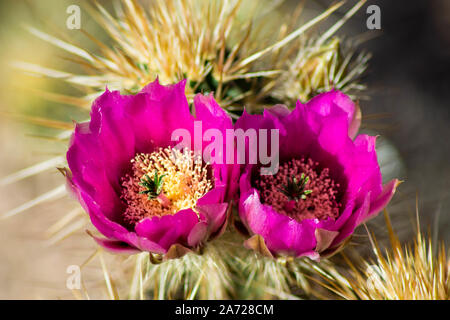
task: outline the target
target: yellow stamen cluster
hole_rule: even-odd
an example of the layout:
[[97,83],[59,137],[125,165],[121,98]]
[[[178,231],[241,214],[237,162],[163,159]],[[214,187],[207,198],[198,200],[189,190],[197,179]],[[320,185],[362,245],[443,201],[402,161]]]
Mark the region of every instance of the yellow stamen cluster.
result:
[[[180,210],[190,208],[195,209],[197,201],[214,186],[210,178],[210,166],[202,161],[201,157],[194,155],[195,154],[187,149],[182,151],[168,147],[149,154],[143,153],[138,154],[131,160],[132,166],[132,172],[121,179],[123,188],[121,198],[125,201],[127,206],[124,219],[131,223],[136,223],[145,217],[154,216],[161,216],[170,214],[174,214]],[[148,199],[147,195],[140,193],[146,189],[140,183],[142,178],[146,175],[150,177],[154,176],[156,171],[160,176],[164,174],[162,190],[161,194],[164,198],[170,200],[168,204],[157,199]]]

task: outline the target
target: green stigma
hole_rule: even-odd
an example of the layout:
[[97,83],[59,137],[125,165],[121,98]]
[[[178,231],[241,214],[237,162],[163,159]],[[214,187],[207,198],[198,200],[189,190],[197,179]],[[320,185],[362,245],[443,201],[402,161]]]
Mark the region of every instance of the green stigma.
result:
[[139,192],[141,194],[146,194],[148,195],[148,199],[151,200],[156,198],[161,194],[163,185],[163,179],[166,175],[164,174],[160,176],[159,177],[158,172],[156,169],[153,179],[146,174],[141,178],[141,182],[138,184],[142,186],[147,189]]
[[299,182],[295,176],[292,180],[287,179],[287,184],[282,186],[279,190],[289,198],[289,200],[293,200],[297,201],[301,199],[306,199],[306,196],[312,193],[312,190],[305,190],[305,186],[309,181],[309,177],[302,173]]

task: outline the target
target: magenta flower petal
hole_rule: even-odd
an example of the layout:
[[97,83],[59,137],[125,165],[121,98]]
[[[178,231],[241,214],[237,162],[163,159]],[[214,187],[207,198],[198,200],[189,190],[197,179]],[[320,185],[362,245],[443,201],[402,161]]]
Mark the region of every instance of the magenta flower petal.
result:
[[197,207],[199,214],[203,217],[205,217],[205,219],[208,223],[208,235],[212,235],[220,230],[221,226],[223,226],[227,217],[228,203],[216,203],[212,204],[198,205]]
[[160,217],[147,218],[138,223],[135,228],[137,235],[148,239],[151,241],[156,243],[166,250],[168,250],[172,244],[178,243],[187,246],[188,244],[188,237],[191,230],[200,222],[197,215],[192,209],[186,209],[180,211],[174,215],[168,215]]
[[174,130],[182,128],[192,132],[193,128],[193,117],[190,113],[188,103],[184,93],[185,81],[169,86],[162,86],[156,81],[146,86],[141,92],[134,96],[130,103],[122,106],[125,110],[128,117],[127,121],[132,128],[135,140],[135,152],[150,152],[159,147],[174,144],[171,140],[171,135]]
[[201,244],[203,240],[208,238],[208,223],[206,222],[200,222],[195,225],[190,232],[187,239],[188,246],[193,247],[195,247]]
[[348,125],[349,130],[348,131],[350,137],[354,138],[358,132],[361,121],[359,109],[349,97],[341,92],[336,90],[333,90],[325,94],[321,94],[315,97],[308,102],[308,106],[309,110],[316,112],[323,116],[327,116],[331,115],[335,112],[343,111],[347,115]]
[[[352,140],[359,126],[360,117],[358,108],[348,97],[336,90],[318,96],[306,104],[298,102],[295,109],[290,111],[282,104],[266,110],[263,115],[250,115],[245,112],[235,125],[244,130],[251,129],[278,129],[280,134],[279,148],[280,170],[273,176],[261,176],[258,170],[261,164],[247,165],[240,179],[239,215],[250,233],[262,237],[267,247],[273,255],[306,256],[316,259],[334,252],[352,235],[356,227],[375,215],[387,205],[395,191],[396,179],[383,187],[381,175],[375,148],[375,137],[361,135]],[[258,152],[257,145],[247,147],[254,148],[253,152]],[[298,181],[305,183],[302,188]]]
[[196,118],[202,121],[202,126],[207,129],[214,128],[218,128],[221,130],[228,129],[232,129],[233,125],[231,119],[221,107],[216,102],[211,94],[206,96],[205,95],[197,94],[194,99],[195,109]]
[[345,239],[349,237],[354,231],[357,226],[362,223],[363,216],[366,216],[370,208],[370,192],[365,197],[364,201],[360,207],[356,209],[345,223],[339,230],[339,233],[330,246],[330,248],[337,246]]
[[375,215],[386,207],[386,206],[390,201],[394,195],[397,187],[400,183],[398,179],[393,179],[385,185],[384,184],[383,189],[381,193],[371,204],[370,209],[367,215],[363,217],[363,222],[367,221],[368,219],[372,218],[373,215]]
[[78,191],[81,197],[89,196],[91,198],[103,208],[103,214],[113,221],[120,219],[116,214],[116,208],[121,205],[118,197],[105,172],[105,169],[102,164],[103,160],[103,156],[97,151],[100,149],[96,135],[91,131],[89,123],[77,124],[67,154],[67,158],[69,166],[71,170],[71,183]]
[[[229,199],[236,194],[238,187],[238,182],[240,174],[240,166],[233,164],[227,164],[226,153],[227,148],[226,141],[226,130],[234,129],[234,127],[230,117],[226,113],[217,103],[211,94],[206,96],[199,94],[197,94],[194,99],[196,119],[197,120],[202,122],[202,126],[203,132],[211,129],[214,130],[218,130],[224,138],[222,142],[222,149],[223,153],[217,157],[221,159],[221,164],[216,164],[215,176],[216,180],[216,187],[219,181],[220,182],[228,186],[227,190],[226,198]],[[209,141],[203,141],[203,147],[210,143]]]
[[268,248],[272,251],[281,254],[293,255],[297,256],[307,251],[314,249],[316,242],[314,233],[315,229],[311,221],[301,224],[295,222],[287,216],[279,214],[269,206],[262,205],[259,199],[257,192],[253,189],[251,194],[247,196],[240,206],[241,210],[245,212],[245,223],[250,230],[255,234],[261,235],[264,239]]
[[129,246],[127,243],[119,241],[104,239],[91,235],[94,239],[100,246],[113,253],[117,253],[132,254],[139,253],[140,251],[139,249]]
[[[240,166],[232,165],[199,163],[197,172],[205,172],[200,177],[193,177],[191,172],[181,172],[168,152],[179,142],[171,140],[175,130],[183,129],[194,137],[195,120],[203,125],[202,134],[209,129],[219,130],[225,137],[225,130],[233,128],[231,120],[211,96],[198,95],[195,99],[196,118],[192,115],[184,92],[185,80],[171,86],[163,86],[156,80],[136,95],[124,96],[117,92],[106,91],[93,103],[90,122],[77,124],[66,156],[70,170],[66,173],[69,190],[80,202],[89,215],[93,224],[107,239],[94,238],[101,246],[117,252],[147,251],[164,254],[174,245],[192,249],[204,244],[224,227],[229,202],[236,190]],[[158,170],[153,168],[165,168],[173,174],[160,173],[160,183],[163,188],[166,182],[170,187],[161,189],[155,194],[155,176]],[[193,161],[194,154],[178,152],[179,161]],[[194,151],[194,141],[185,146]],[[165,167],[153,162],[165,160]],[[143,181],[152,182],[143,186]],[[207,146],[203,142],[202,151]],[[199,179],[195,184],[192,179]],[[184,203],[191,203],[187,208]]]

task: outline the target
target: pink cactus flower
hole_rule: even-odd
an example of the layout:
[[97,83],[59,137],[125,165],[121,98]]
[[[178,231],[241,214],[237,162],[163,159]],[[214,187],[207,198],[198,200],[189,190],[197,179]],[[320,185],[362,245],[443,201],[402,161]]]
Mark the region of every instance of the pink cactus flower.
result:
[[185,94],[185,80],[171,86],[161,86],[157,80],[135,95],[122,95],[116,91],[111,92],[107,90],[93,103],[90,121],[77,124],[67,154],[69,169],[66,174],[70,189],[88,213],[93,224],[105,238],[94,236],[98,244],[114,252],[131,253],[146,251],[174,258],[201,247],[208,241],[219,235],[224,229],[227,221],[228,201],[237,185],[239,168],[233,165],[209,163],[194,153],[193,143],[188,143],[185,150],[175,149],[176,141],[172,141],[172,133],[178,129],[184,129],[193,134],[194,121],[201,121],[203,131],[213,128],[222,131],[233,127],[231,120],[211,96],[197,95],[194,100],[196,116],[192,116]]
[[[246,165],[240,180],[239,216],[252,237],[245,242],[246,246],[269,256],[285,256],[298,257],[307,256],[313,259],[331,255],[341,248],[353,233],[356,227],[379,213],[390,202],[399,180],[392,180],[383,186],[375,145],[376,137],[360,134],[354,139],[360,124],[360,112],[350,98],[338,91],[331,91],[317,96],[306,104],[297,102],[296,108],[291,111],[284,105],[278,105],[265,110],[263,115],[250,115],[245,112],[235,125],[244,130],[251,129],[278,129],[280,134],[279,143],[279,171],[273,175],[261,175],[258,169],[261,165]],[[250,150],[258,147],[249,145]]]

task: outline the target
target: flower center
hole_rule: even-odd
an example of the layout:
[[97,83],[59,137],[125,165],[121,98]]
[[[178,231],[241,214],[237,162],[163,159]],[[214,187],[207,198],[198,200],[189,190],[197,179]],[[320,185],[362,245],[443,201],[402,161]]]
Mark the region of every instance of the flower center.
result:
[[293,159],[281,165],[279,170],[276,175],[264,175],[259,177],[255,182],[256,187],[260,192],[260,196],[262,203],[272,206],[278,212],[289,216],[298,221],[306,219],[316,219],[323,220],[329,218],[336,219],[339,215],[339,209],[341,205],[336,199],[339,192],[339,186],[329,175],[329,169],[325,168],[320,171],[318,167],[319,163],[315,162],[310,159]]
[[194,156],[193,152],[186,149],[182,151],[168,147],[149,154],[139,153],[131,161],[131,172],[125,175],[121,180],[122,192],[120,197],[126,204],[126,209],[124,215],[124,220],[133,226],[146,217],[170,215],[184,209],[190,208],[195,209],[196,202],[214,186],[209,178],[210,166],[202,161],[200,157]]

